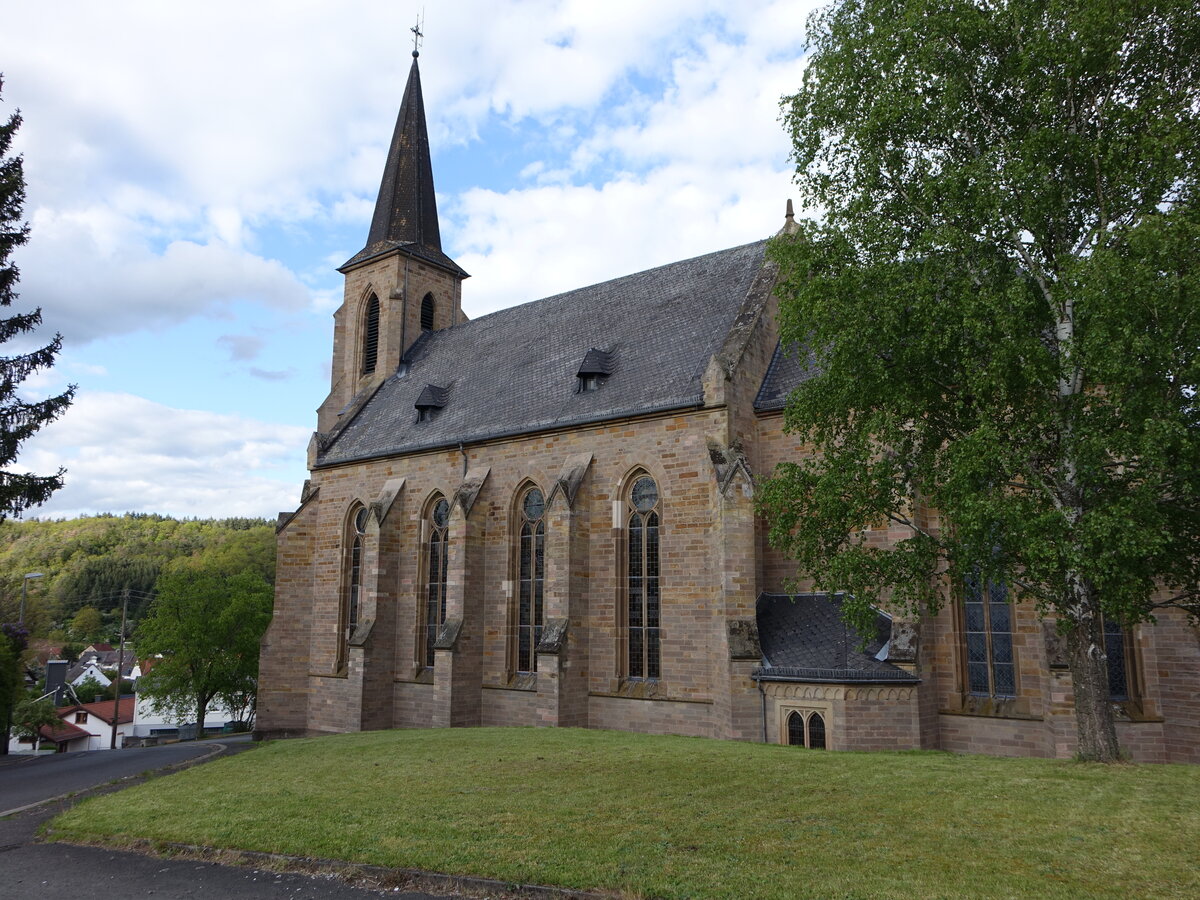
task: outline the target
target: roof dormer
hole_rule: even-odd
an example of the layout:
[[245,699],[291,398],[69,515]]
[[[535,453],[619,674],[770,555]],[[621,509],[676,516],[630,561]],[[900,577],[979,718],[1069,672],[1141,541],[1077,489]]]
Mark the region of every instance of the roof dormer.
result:
[[602,350],[594,348],[588,350],[576,374],[577,378],[576,393],[585,393],[597,390],[614,371],[614,361],[612,353]]
[[449,389],[428,383],[422,390],[414,404],[418,414],[417,421],[422,422],[430,421],[438,411],[445,407],[449,391]]

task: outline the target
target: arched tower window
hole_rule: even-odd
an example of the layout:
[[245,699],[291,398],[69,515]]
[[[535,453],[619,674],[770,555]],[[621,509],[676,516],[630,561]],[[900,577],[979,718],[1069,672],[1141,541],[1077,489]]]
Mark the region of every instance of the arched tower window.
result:
[[434,329],[434,319],[435,305],[432,293],[426,293],[422,300],[420,316],[420,326],[422,331],[430,331]]
[[371,294],[367,302],[362,328],[361,374],[366,375],[374,372],[377,364],[379,340],[380,316],[380,305],[376,294]]
[[544,581],[545,573],[544,552],[545,530],[544,516],[545,506],[543,494],[537,487],[531,487],[524,492],[520,502],[518,542],[518,583],[519,587],[517,617],[517,671],[522,672],[535,672],[537,667],[536,648],[540,640],[544,621]]
[[423,661],[425,666],[432,667],[434,663],[434,646],[438,633],[446,618],[446,591],[448,560],[448,538],[447,529],[450,510],[447,501],[439,496],[429,509],[429,537],[427,545],[427,564],[426,597],[423,620]]
[[344,668],[347,662],[349,642],[359,622],[361,586],[364,561],[364,542],[368,513],[365,507],[359,506],[350,518],[344,543],[345,548],[343,590],[340,614],[338,668]]
[[634,480],[626,496],[627,514],[627,675],[634,679],[657,680],[660,676],[660,613],[659,552],[660,500],[657,484],[649,475],[643,474]]

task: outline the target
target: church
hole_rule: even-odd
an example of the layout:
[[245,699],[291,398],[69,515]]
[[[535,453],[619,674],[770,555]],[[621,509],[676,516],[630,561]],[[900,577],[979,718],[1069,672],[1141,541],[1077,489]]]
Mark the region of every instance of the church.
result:
[[[840,618],[838,596],[787,592],[801,574],[765,541],[766,525],[755,515],[755,478],[802,450],[782,426],[788,392],[810,374],[804,360],[784,352],[778,337],[774,271],[764,239],[467,320],[460,305],[465,271],[442,250],[418,63],[415,51],[365,246],[338,270],[345,276],[344,301],[335,314],[330,394],[320,406],[299,507],[279,516],[275,613],[262,644],[257,736],[267,738],[402,727],[573,726],[761,741],[828,749],[940,749],[1008,755],[1067,757],[1075,751],[1070,678],[1052,626],[1004,590],[961,591],[959,603],[919,622],[878,613],[874,634],[850,633]],[[1110,687],[1122,747],[1137,761],[1200,761],[1200,638],[1179,613],[1168,611],[1155,624],[1109,631]]]

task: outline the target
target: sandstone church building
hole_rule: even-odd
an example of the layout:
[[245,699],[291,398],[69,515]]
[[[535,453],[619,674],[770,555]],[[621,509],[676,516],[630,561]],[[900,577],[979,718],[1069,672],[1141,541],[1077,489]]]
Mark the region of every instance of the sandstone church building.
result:
[[[415,53],[365,247],[343,265],[345,300],[335,315],[331,393],[320,406],[300,506],[279,518],[275,615],[263,642],[257,732],[268,737],[404,727],[524,725],[605,728],[849,749],[935,748],[1009,755],[1070,756],[1075,738],[1070,678],[1050,625],[1002,589],[962,591],[956,604],[920,622],[878,615],[877,632],[862,640],[842,625],[836,596],[784,593],[796,571],[768,545],[754,506],[755,478],[800,450],[782,428],[784,399],[807,371],[778,345],[773,265],[764,258],[765,240],[704,255],[469,320],[460,307],[465,273],[441,248],[418,64]],[[1200,641],[1181,615],[1166,611],[1155,625],[1109,630],[1110,684],[1122,746],[1140,761],[1200,761]]]

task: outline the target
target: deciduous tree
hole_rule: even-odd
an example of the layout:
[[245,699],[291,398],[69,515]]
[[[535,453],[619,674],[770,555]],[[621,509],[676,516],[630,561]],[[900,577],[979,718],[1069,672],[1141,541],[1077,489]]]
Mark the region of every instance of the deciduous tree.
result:
[[[1200,309],[1200,12],[1191,0],[1128,3],[1071,0],[846,0],[816,14],[810,23],[811,59],[799,92],[783,101],[804,201],[821,216],[777,243],[784,339],[810,353],[813,375],[790,399],[785,422],[815,453],[781,468],[761,493],[774,543],[791,553],[822,588],[849,591],[848,612],[864,625],[872,603],[884,600],[915,615],[941,606],[966,582],[1005,582],[1060,626],[1073,681],[1080,756],[1109,761],[1119,756],[1107,683],[1103,620],[1134,626],[1167,607],[1200,609]],[[865,527],[899,526],[907,536],[885,548],[872,543]],[[941,521],[914,515],[920,507],[938,511]]]
[[214,696],[241,692],[257,679],[259,642],[271,617],[273,590],[259,574],[243,572],[229,573],[200,564],[176,564],[159,579],[156,598],[137,632],[137,645],[140,656],[162,655],[150,671],[139,680],[138,693],[153,699],[155,707],[184,721],[194,714],[198,729],[202,729],[207,709]]
[[40,729],[44,726],[56,726],[61,723],[52,698],[35,698],[31,696],[18,703],[13,713],[14,729],[18,736],[29,739],[33,743],[35,752],[39,751],[41,738]]

